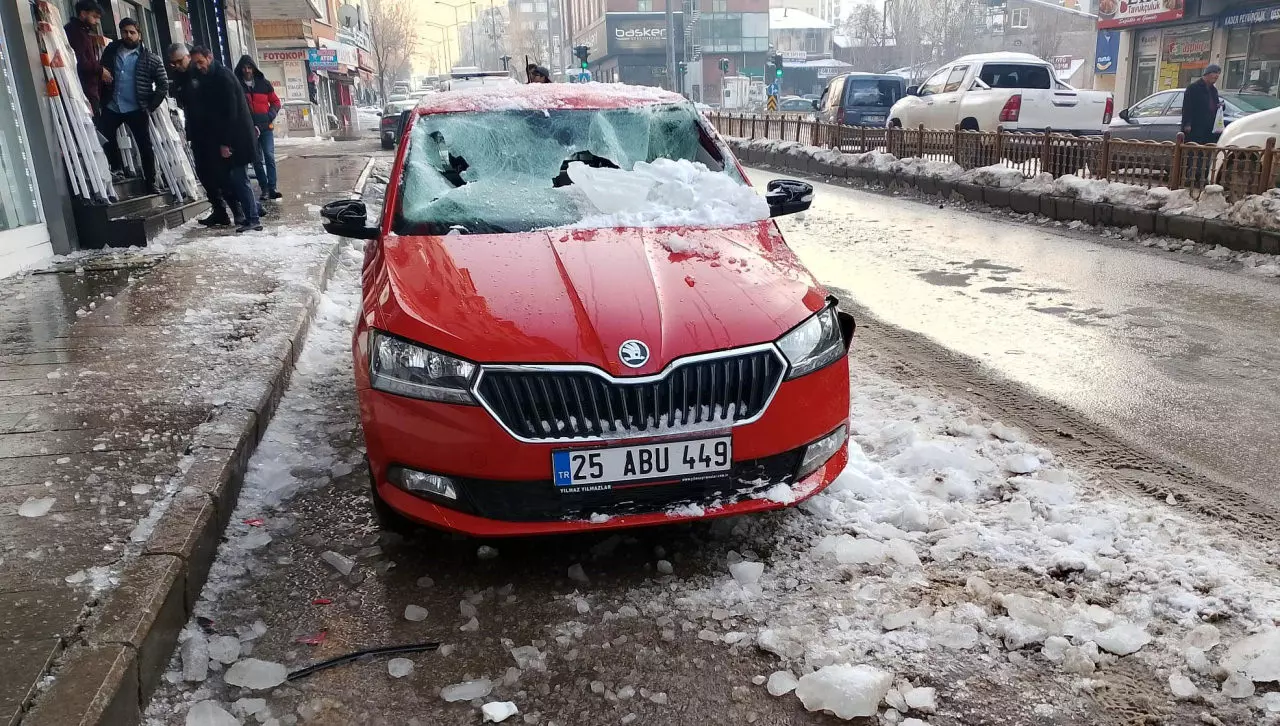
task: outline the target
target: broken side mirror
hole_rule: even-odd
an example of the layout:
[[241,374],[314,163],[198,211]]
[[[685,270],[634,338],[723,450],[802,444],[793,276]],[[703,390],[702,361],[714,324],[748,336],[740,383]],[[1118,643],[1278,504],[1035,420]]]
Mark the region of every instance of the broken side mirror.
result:
[[320,214],[324,220],[323,227],[326,232],[339,236],[362,240],[377,239],[379,232],[378,227],[369,227],[366,222],[367,212],[364,202],[356,199],[347,199],[328,203],[321,208]]
[[771,218],[798,213],[808,210],[813,202],[814,190],[811,184],[796,180],[779,179],[768,182],[766,189],[766,200],[769,206]]

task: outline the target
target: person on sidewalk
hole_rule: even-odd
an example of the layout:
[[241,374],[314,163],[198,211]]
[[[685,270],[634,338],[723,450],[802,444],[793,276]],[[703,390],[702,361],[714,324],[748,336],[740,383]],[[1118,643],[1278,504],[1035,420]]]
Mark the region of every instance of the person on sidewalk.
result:
[[283,195],[277,190],[277,173],[273,130],[275,119],[281,108],[281,102],[273,87],[249,55],[243,55],[237,65],[234,73],[242,82],[257,135],[259,157],[253,164],[262,199],[280,199]]
[[[1210,64],[1204,68],[1201,78],[1188,85],[1184,92],[1181,119],[1182,130],[1186,141],[1199,144],[1215,144],[1223,129],[1218,125],[1222,106],[1216,87],[1221,71],[1220,65]],[[1185,178],[1198,184],[1204,180],[1211,160],[1202,152],[1186,154]]]
[[224,189],[229,202],[234,199],[243,215],[236,229],[237,233],[263,229],[259,215],[259,207],[248,178],[247,168],[257,157],[257,147],[253,123],[242,85],[229,69],[215,62],[209,49],[203,46],[197,46],[190,51],[191,61],[198,74],[194,79],[198,83],[199,103],[203,117],[201,127],[210,144],[216,147],[226,183]]
[[228,226],[232,222],[224,198],[226,183],[225,164],[221,158],[218,146],[211,141],[211,134],[206,130],[207,116],[203,109],[197,72],[191,63],[190,50],[185,43],[172,43],[166,51],[166,66],[171,79],[171,92],[184,114],[185,134],[191,147],[195,173],[205,192],[211,207],[211,214],[196,221],[205,226]]
[[103,47],[100,26],[103,9],[95,0],[79,0],[75,6],[76,17],[72,18],[64,27],[68,42],[74,53],[77,66],[77,73],[83,91],[90,104],[95,120],[101,113],[101,90],[103,79],[103,70],[100,59]]
[[106,47],[101,59],[104,83],[102,96],[104,101],[99,130],[107,140],[105,150],[112,169],[123,173],[124,166],[116,136],[121,125],[128,126],[141,157],[143,178],[149,191],[155,191],[156,168],[154,151],[149,131],[150,121],[149,113],[162,105],[168,93],[168,80],[162,60],[142,45],[138,23],[129,17],[119,22],[121,37]]

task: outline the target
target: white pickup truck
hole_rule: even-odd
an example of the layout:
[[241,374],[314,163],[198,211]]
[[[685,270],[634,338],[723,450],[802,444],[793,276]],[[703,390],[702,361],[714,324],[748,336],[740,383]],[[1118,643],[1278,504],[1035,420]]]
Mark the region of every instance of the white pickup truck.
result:
[[917,87],[909,87],[906,95],[889,109],[887,125],[915,128],[922,124],[928,129],[952,129],[958,124],[965,130],[1041,131],[1050,127],[1056,132],[1099,136],[1110,123],[1114,108],[1111,93],[1104,91],[1078,90],[1058,80],[1051,64],[1030,54],[1000,52],[964,56],[939,69]]

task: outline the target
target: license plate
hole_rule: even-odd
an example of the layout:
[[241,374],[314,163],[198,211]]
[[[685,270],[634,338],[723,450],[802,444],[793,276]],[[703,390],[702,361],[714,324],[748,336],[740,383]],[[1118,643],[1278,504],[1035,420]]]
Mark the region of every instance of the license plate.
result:
[[607,488],[646,482],[683,480],[726,472],[732,468],[732,438],[726,437],[667,442],[621,447],[553,451],[552,458],[554,484],[560,488]]
[[863,116],[861,121],[868,123],[882,123],[886,120],[884,116]]

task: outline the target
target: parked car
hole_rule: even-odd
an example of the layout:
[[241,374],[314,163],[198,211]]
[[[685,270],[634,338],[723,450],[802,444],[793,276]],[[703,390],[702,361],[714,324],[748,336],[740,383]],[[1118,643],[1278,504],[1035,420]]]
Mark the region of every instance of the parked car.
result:
[[833,78],[814,107],[819,121],[843,125],[885,127],[889,110],[905,95],[905,81],[901,76],[865,73],[849,73]]
[[1046,127],[1065,133],[1099,135],[1110,123],[1113,110],[1112,95],[1107,91],[1078,90],[1058,80],[1051,64],[1030,54],[999,52],[964,56],[946,65],[931,75],[920,85],[907,88],[905,97],[893,105],[889,113],[889,125],[912,128],[922,124],[928,129],[951,129],[958,125],[967,130],[1043,131]]
[[[793,505],[828,487],[847,462],[849,391],[848,352],[854,323],[791,253],[772,218],[808,209],[814,189],[802,181],[774,180],[760,201],[730,150],[691,103],[673,93],[618,84],[538,84],[435,94],[413,110],[378,220],[367,221],[364,203],[346,199],[323,207],[326,231],[366,241],[362,300],[353,337],[355,377],[376,513],[385,527],[415,523],[476,536],[524,535],[648,525],[765,511]],[[679,182],[722,205],[736,198],[754,222],[718,214],[695,223],[698,201],[668,217],[635,215],[628,205],[655,206],[645,189]],[[575,183],[588,175],[610,176],[612,183]]]
[[380,123],[381,148],[386,149],[394,149],[402,134],[404,123],[407,119],[405,112],[412,110],[417,104],[418,100],[402,100],[389,103],[383,108]]
[[[1228,126],[1221,135],[1218,142],[1222,146],[1264,148],[1268,139],[1276,139],[1280,144],[1280,107],[1274,107],[1238,119]],[[1218,183],[1228,187],[1241,188],[1245,180],[1237,175],[1249,175],[1260,166],[1257,157],[1248,152],[1226,152],[1217,154],[1214,163],[1212,178]],[[1276,186],[1275,178],[1266,181],[1268,186]],[[1273,173],[1280,174],[1280,165],[1274,165]]]
[[813,102],[802,97],[794,96],[779,98],[776,112],[791,116],[811,116],[814,112]]
[[[1181,115],[1184,91],[1179,89],[1157,92],[1119,112],[1109,127],[1112,137],[1117,138],[1141,140],[1174,141],[1181,130]],[[1280,99],[1266,94],[1235,91],[1226,91],[1219,94],[1223,103],[1224,121],[1227,126],[1249,115],[1275,108],[1280,106]]]

